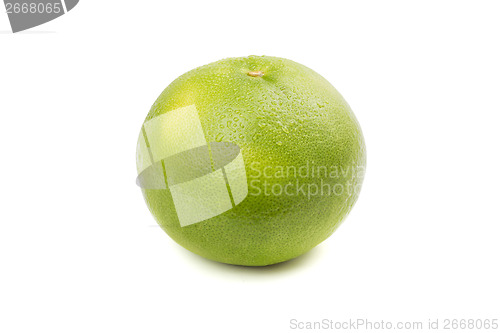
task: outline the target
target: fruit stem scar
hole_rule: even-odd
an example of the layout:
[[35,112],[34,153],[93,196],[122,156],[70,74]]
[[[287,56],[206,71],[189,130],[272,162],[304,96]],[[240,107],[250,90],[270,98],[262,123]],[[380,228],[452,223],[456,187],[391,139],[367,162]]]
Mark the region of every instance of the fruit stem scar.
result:
[[247,75],[254,77],[261,77],[265,74],[261,71],[251,71],[247,73],[249,74]]

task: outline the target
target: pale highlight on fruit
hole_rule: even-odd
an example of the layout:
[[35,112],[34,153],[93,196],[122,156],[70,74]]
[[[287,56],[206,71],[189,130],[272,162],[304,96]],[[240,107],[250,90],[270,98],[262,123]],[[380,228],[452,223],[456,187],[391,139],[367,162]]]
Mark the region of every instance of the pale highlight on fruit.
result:
[[254,266],[268,265],[289,260],[308,251],[330,236],[346,217],[357,200],[363,179],[366,160],[365,144],[360,127],[348,104],[329,82],[311,69],[287,59],[262,56],[251,56],[243,58],[229,58],[197,68],[179,77],[166,88],[151,108],[140,134],[137,152],[138,180],[149,208],[160,226],[178,243],[187,249],[208,259],[230,264]]

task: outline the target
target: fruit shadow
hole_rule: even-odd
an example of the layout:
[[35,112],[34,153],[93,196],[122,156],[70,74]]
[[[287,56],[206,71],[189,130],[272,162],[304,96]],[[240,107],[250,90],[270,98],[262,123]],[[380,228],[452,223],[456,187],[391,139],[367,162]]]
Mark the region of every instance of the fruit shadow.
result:
[[246,276],[252,275],[257,276],[276,275],[285,274],[294,271],[299,271],[311,266],[319,260],[324,255],[323,247],[320,245],[305,253],[293,259],[283,262],[265,266],[246,266],[227,264],[216,262],[199,256],[190,252],[185,253],[191,257],[191,259],[204,266],[208,269],[212,271],[232,274]]

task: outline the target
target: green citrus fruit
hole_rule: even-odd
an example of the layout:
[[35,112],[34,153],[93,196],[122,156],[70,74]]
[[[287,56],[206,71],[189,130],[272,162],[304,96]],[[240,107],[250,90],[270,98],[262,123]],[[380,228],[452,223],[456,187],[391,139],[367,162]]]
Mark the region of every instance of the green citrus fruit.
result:
[[168,235],[185,248],[208,259],[225,263],[252,266],[261,266],[282,262],[303,254],[329,237],[347,216],[357,199],[362,182],[366,158],[364,141],[360,127],[348,104],[329,82],[311,69],[287,59],[264,56],[250,56],[239,58],[229,58],[197,68],[179,77],[164,90],[152,107],[141,130],[137,153],[138,180],[149,208],[159,224]]

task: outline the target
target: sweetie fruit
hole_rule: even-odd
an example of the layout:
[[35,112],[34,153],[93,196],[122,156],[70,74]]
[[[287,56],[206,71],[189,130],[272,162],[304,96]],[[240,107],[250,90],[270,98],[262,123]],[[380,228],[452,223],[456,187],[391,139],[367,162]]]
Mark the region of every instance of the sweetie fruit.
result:
[[308,251],[329,237],[339,226],[351,210],[358,197],[363,179],[366,160],[365,144],[359,123],[345,100],[327,80],[309,68],[287,59],[265,56],[250,56],[224,59],[195,69],[174,80],[161,94],[153,105],[141,129],[137,149],[138,183],[143,193],[147,206],[162,229],[181,246],[205,258],[224,263],[249,266],[264,266],[292,259]]

